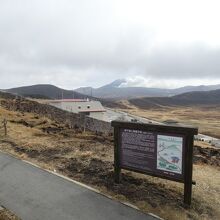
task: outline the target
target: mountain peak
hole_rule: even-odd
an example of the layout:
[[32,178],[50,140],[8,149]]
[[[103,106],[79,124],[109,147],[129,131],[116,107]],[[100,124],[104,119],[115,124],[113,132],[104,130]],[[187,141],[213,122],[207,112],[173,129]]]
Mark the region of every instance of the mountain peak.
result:
[[126,79],[118,79],[114,81],[110,84],[112,87],[120,87],[121,84],[126,82]]
[[126,79],[118,79],[108,84],[101,87],[99,88],[119,88],[121,84],[126,82]]

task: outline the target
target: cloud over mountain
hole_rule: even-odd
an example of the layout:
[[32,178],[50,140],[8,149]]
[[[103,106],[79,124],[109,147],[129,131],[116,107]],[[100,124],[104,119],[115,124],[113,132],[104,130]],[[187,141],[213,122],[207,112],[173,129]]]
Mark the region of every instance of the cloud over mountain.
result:
[[29,1],[22,0],[18,1],[0,1],[0,75],[1,79],[0,88],[5,88],[27,84],[44,83],[50,83],[70,89],[75,87],[88,85],[98,86],[118,78],[129,78],[131,83],[139,80],[143,85],[147,82],[153,84],[168,79],[177,83],[180,80],[195,83],[202,79],[204,83],[220,82],[220,34],[217,30],[220,16],[217,10],[219,3],[214,0],[211,5],[208,1],[201,1],[178,3],[174,1],[154,1],[122,1],[104,1],[96,0],[92,2],[87,0],[77,1],[62,0],[64,1],[49,0]]

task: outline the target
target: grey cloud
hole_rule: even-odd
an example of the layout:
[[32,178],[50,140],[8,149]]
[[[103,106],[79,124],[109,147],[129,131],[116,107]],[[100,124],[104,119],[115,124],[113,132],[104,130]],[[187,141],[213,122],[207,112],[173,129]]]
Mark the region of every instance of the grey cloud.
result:
[[18,1],[6,1],[0,2],[0,46],[0,78],[1,76],[0,88],[20,85],[24,84],[45,83],[52,83],[66,87],[76,87],[84,85],[90,85],[97,86],[115,79],[130,76],[135,74],[153,78],[188,78],[205,77],[220,78],[220,49],[206,46],[190,45],[183,47],[174,44],[166,48],[164,44],[155,48],[156,33],[152,28],[140,26],[136,24],[127,24],[119,23],[117,19],[114,15],[114,10],[111,4],[103,3],[105,1],[94,1],[92,5],[87,1],[67,1],[56,1],[56,5],[49,1]]
[[146,62],[146,66],[147,74],[157,77],[183,78],[209,77],[213,77],[220,78],[220,49],[216,48],[211,48],[203,46],[187,46],[189,47],[182,48],[176,47],[172,47],[164,49],[160,49],[155,51],[148,57],[148,61]]

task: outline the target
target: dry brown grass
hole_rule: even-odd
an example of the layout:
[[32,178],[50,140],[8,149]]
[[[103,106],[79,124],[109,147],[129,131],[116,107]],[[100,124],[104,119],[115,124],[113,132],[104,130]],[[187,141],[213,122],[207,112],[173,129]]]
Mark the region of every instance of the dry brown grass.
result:
[[[0,150],[7,152],[40,165],[41,167],[57,171],[72,178],[92,186],[113,197],[119,200],[125,201],[135,205],[145,212],[152,212],[166,219],[220,219],[220,168],[216,166],[212,166],[203,164],[194,165],[193,179],[198,183],[193,188],[193,196],[191,209],[185,209],[182,204],[183,194],[183,185],[178,183],[129,172],[123,172],[121,185],[113,183],[113,145],[111,137],[98,136],[90,132],[82,133],[76,130],[69,129],[63,125],[52,121],[46,118],[41,118],[31,113],[24,114],[5,110],[0,107],[0,121],[4,118],[8,118],[8,136],[4,137],[0,128]],[[47,127],[60,128],[57,132],[45,132]]]
[[132,105],[127,101],[122,101],[122,103],[128,107],[127,109],[123,109],[123,111],[139,116],[154,120],[161,122],[171,119],[177,121],[181,123],[190,125],[195,126],[199,128],[199,132],[205,134],[220,138],[220,107],[218,106],[200,106],[184,107],[167,107],[151,109],[141,109],[136,107]]
[[15,215],[9,211],[5,209],[4,209],[0,211],[0,220],[20,220],[20,218],[19,218]]

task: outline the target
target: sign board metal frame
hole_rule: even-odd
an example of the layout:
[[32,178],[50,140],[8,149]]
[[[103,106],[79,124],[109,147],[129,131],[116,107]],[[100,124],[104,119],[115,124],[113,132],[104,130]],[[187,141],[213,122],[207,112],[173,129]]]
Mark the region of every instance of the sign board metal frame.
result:
[[[192,188],[193,181],[192,180],[193,158],[193,153],[194,135],[198,135],[198,128],[178,126],[174,126],[154,124],[136,123],[132,122],[116,121],[112,121],[112,125],[114,128],[114,164],[115,182],[120,183],[120,177],[121,169],[124,169],[152,176],[170,180],[182,183],[184,183],[184,205],[190,206],[191,202]],[[122,159],[123,154],[122,149],[122,132],[127,130],[126,129],[133,131],[139,131],[146,132],[159,135],[171,135],[179,137],[182,137],[183,143],[182,148],[183,146],[182,157],[182,164],[183,168],[182,171],[182,176],[170,176],[162,172],[156,172],[153,170],[146,170],[140,169],[136,167],[128,166],[122,164]]]

